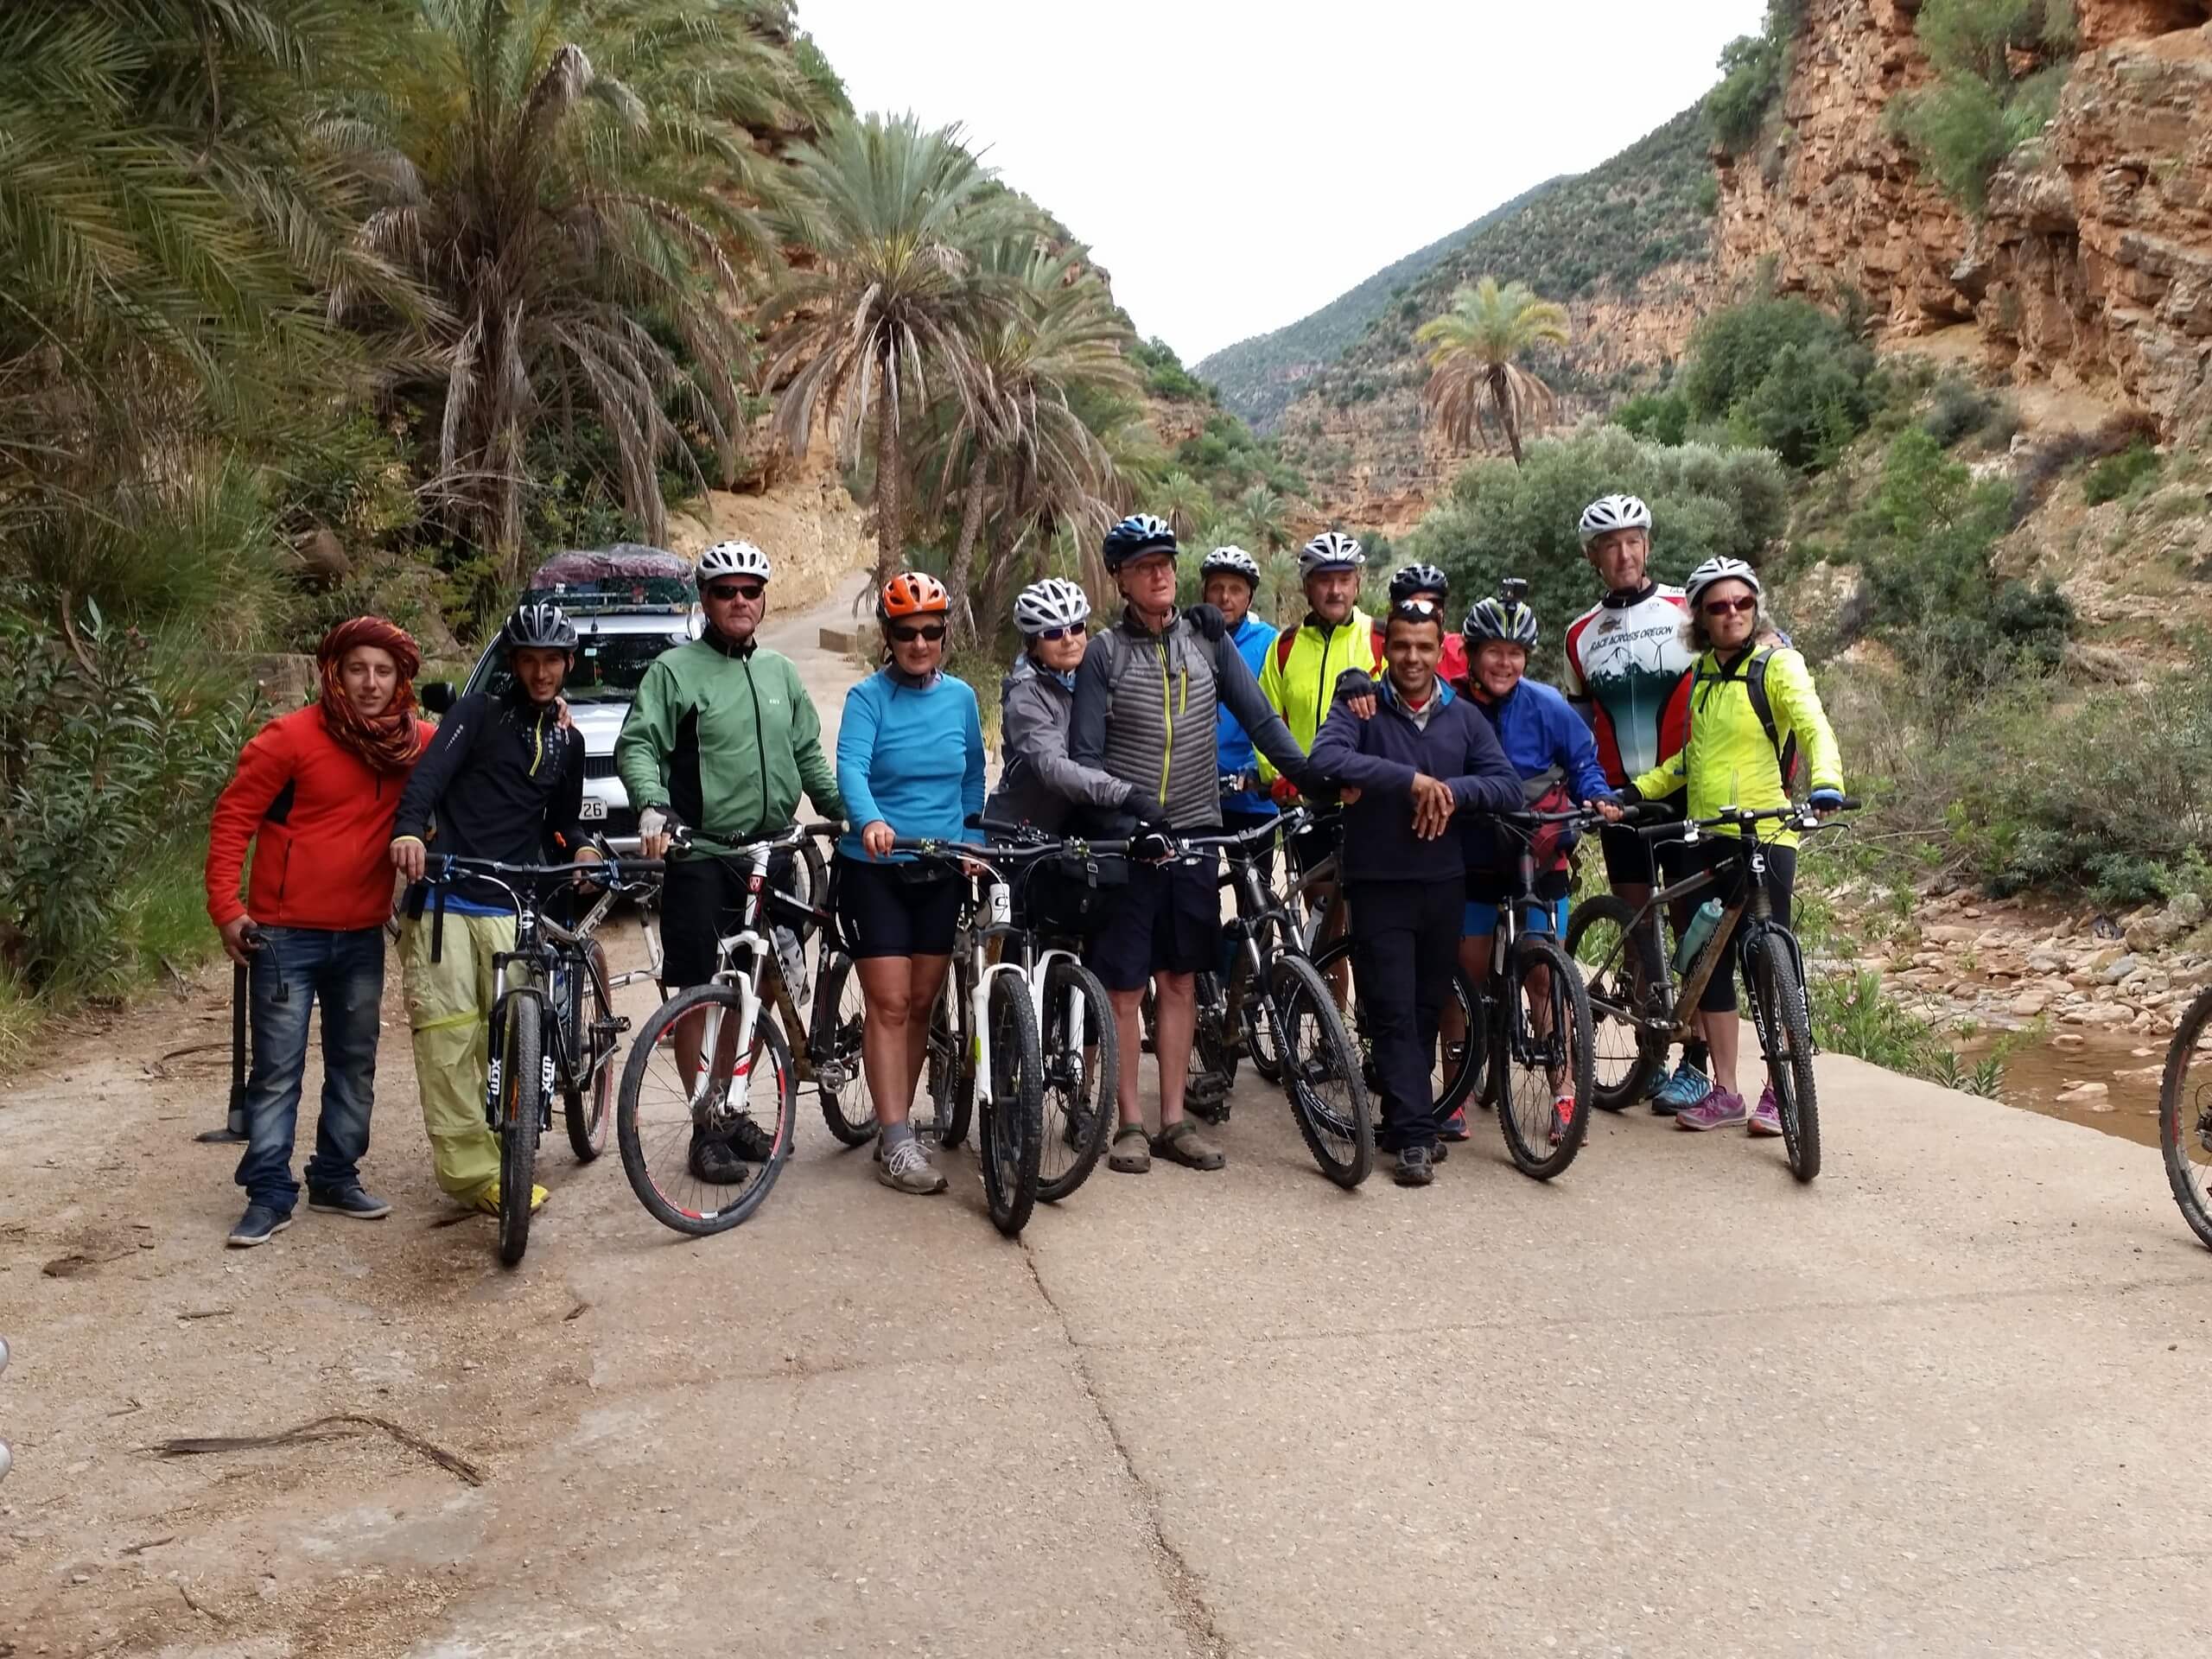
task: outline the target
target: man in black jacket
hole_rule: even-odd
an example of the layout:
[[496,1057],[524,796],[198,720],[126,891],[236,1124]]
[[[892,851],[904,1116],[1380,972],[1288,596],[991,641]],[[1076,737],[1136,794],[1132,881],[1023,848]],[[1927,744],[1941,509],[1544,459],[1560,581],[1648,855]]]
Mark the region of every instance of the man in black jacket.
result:
[[1522,785],[1486,720],[1439,677],[1445,622],[1436,605],[1415,599],[1393,607],[1386,624],[1384,652],[1388,670],[1373,719],[1361,720],[1348,701],[1376,688],[1361,674],[1340,677],[1331,713],[1316,738],[1310,760],[1314,771],[1346,787],[1341,859],[1351,922],[1354,972],[1383,1096],[1382,1146],[1396,1153],[1396,1181],[1410,1186],[1431,1182],[1438,1132],[1431,1082],[1440,1012],[1449,993],[1464,912],[1464,839],[1453,820],[1463,810],[1510,811],[1522,807]]
[[[576,631],[556,606],[525,603],[503,629],[512,684],[502,692],[463,696],[448,713],[402,795],[391,848],[391,862],[413,883],[422,882],[429,856],[430,820],[435,815],[435,854],[520,863],[600,857],[584,841],[580,823],[584,748],[581,734],[562,722],[559,695],[577,642]],[[493,957],[514,947],[517,923],[506,895],[487,883],[462,881],[447,893],[442,928],[421,913],[421,888],[410,886],[399,948],[418,1084],[439,1185],[463,1204],[493,1214],[499,1209],[499,1147],[484,1116],[488,1014],[497,991]],[[544,1188],[528,1195],[533,1209],[544,1201]],[[441,938],[437,962],[431,961],[433,932]]]

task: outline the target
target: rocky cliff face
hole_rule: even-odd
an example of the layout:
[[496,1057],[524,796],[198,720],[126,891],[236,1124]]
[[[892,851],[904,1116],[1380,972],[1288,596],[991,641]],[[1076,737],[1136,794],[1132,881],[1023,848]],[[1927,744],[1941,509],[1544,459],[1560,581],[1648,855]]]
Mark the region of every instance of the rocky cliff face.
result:
[[1767,269],[1782,288],[1830,299],[1843,284],[1862,292],[1891,338],[1969,320],[1980,329],[1991,367],[2090,390],[2151,414],[2169,434],[2212,413],[2212,0],[2081,0],[2082,53],[2071,67],[2058,115],[2042,138],[2018,153],[1993,183],[1986,220],[1973,223],[1924,179],[1886,120],[1892,100],[1928,83],[1930,71],[1912,29],[1917,8],[1897,0],[1808,0],[1781,109],[1780,138],[1759,155],[1722,160],[1718,254],[1723,276],[1742,282]]

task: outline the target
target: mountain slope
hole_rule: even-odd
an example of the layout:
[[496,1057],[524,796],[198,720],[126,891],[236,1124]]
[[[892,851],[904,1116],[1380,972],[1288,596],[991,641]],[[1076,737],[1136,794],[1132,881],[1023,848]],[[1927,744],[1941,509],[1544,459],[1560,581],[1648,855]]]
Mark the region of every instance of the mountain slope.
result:
[[1571,419],[1678,355],[1716,289],[1707,131],[1698,108],[1690,108],[1591,171],[1555,183],[1481,228],[1423,270],[1332,364],[1312,376],[1277,423],[1285,457],[1306,472],[1314,500],[1331,518],[1389,531],[1408,527],[1465,457],[1446,451],[1424,427],[1419,392],[1426,377],[1413,332],[1447,308],[1453,289],[1485,275],[1524,282],[1543,297],[1568,304],[1572,338],[1562,352],[1540,358],[1535,366],[1563,396],[1561,417]]
[[1476,233],[1522,208],[1562,180],[1554,177],[1487,212],[1471,223],[1397,260],[1314,312],[1283,327],[1236,342],[1210,355],[1197,365],[1194,372],[1219,390],[1224,403],[1263,434],[1272,431],[1280,416],[1309,377],[1331,364],[1361,335],[1401,292]]

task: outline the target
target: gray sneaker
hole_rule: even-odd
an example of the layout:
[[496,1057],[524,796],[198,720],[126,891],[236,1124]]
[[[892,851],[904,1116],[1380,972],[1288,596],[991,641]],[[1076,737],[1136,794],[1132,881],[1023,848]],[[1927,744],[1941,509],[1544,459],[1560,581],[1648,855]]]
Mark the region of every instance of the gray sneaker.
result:
[[1394,1178],[1397,1185],[1412,1186],[1432,1184],[1434,1179],[1433,1148],[1416,1146],[1402,1148],[1397,1154]]
[[875,1173],[880,1183],[900,1192],[918,1195],[933,1194],[946,1190],[946,1178],[933,1166],[918,1140],[906,1137],[885,1152]]

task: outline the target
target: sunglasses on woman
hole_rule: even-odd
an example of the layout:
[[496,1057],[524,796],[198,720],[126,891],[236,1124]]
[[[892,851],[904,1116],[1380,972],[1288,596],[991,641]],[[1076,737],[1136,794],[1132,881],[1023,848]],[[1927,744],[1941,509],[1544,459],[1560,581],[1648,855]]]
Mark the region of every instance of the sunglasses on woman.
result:
[[1755,610],[1758,603],[1758,596],[1746,594],[1732,600],[1725,599],[1706,602],[1701,608],[1707,617],[1716,617],[1748,613]]
[[947,630],[944,625],[935,624],[917,626],[894,627],[890,630],[890,637],[895,641],[901,643],[911,643],[918,641],[938,642],[944,639]]
[[709,597],[717,601],[728,602],[741,599],[749,602],[758,601],[765,592],[764,585],[754,583],[741,583],[730,582],[711,584],[707,590]]
[[1069,637],[1080,638],[1084,636],[1088,625],[1081,621],[1065,626],[1057,626],[1042,630],[1036,637],[1046,642],[1057,642]]

